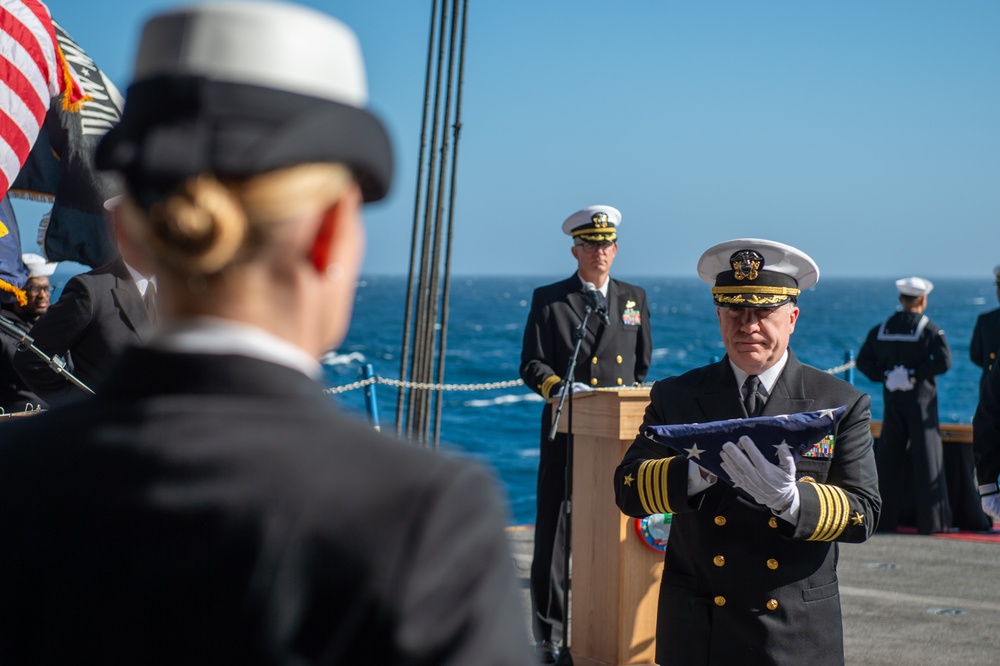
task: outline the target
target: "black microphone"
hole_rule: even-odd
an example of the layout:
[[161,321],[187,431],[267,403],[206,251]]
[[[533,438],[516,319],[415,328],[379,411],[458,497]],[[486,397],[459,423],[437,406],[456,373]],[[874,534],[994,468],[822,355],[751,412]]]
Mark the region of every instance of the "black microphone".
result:
[[602,296],[593,283],[589,282],[583,282],[583,288],[587,295],[589,303],[593,311],[598,314],[603,322],[607,326],[611,325],[605,302]]

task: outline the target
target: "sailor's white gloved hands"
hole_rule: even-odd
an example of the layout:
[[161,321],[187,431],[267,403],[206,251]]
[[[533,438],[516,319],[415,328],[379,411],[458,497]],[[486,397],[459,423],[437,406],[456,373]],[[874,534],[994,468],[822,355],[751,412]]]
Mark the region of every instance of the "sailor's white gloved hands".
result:
[[[577,393],[582,392],[593,391],[594,389],[586,384],[579,382],[572,382],[572,393]],[[562,384],[555,394],[551,397],[560,397],[564,390],[566,384]]]
[[728,441],[723,445],[720,454],[722,468],[734,482],[735,486],[747,492],[759,503],[766,506],[779,513],[789,508],[798,498],[798,491],[795,480],[795,466],[794,459],[787,444],[783,442],[777,446],[779,465],[775,465],[766,459],[749,437],[741,436],[737,444]]
[[698,465],[692,460],[688,460],[688,497],[691,497],[705,490],[715,484],[718,479],[718,477]]
[[885,381],[885,388],[890,391],[907,391],[912,390],[915,384],[915,380],[909,376],[909,372],[903,365],[898,365],[886,374]]
[[994,493],[995,494],[986,495],[981,497],[982,507],[983,511],[991,518],[995,521],[1000,522],[1000,494]]

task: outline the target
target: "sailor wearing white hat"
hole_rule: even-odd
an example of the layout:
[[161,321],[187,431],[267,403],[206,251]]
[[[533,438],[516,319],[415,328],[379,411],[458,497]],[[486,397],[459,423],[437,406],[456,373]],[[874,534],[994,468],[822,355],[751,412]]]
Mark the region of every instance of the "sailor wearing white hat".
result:
[[954,525],[981,530],[984,517],[975,504],[976,515],[968,516],[952,510],[948,495],[938,417],[936,377],[951,368],[951,352],[944,333],[925,313],[933,283],[924,278],[914,276],[895,280],[901,309],[869,331],[856,359],[856,368],[872,381],[883,384],[883,421],[877,452],[880,491],[883,499],[883,511],[879,531],[893,532],[898,527],[907,503],[904,493],[904,479],[911,479],[916,529],[922,534],[946,532]]
[[42,256],[32,253],[26,253],[22,255],[22,259],[29,272],[29,278],[25,288],[27,303],[20,311],[21,316],[26,321],[33,324],[39,317],[47,311],[50,305],[51,288],[50,279],[58,266],[58,262],[49,262]]
[[[21,258],[27,268],[29,277],[24,290],[26,299],[23,305],[16,301],[9,304],[5,303],[0,308],[0,315],[5,319],[5,323],[27,333],[35,323],[50,307],[51,284],[49,279],[54,272],[58,264],[54,262],[47,262],[44,257],[33,253],[24,253]],[[29,386],[14,368],[13,359],[22,344],[20,334],[8,329],[0,332],[0,409],[9,414],[46,406],[44,402]]]
[[482,464],[404,444],[340,412],[321,388],[318,358],[345,337],[364,254],[362,203],[386,196],[392,178],[388,133],[368,108],[363,63],[355,34],[341,22],[317,10],[281,2],[201,2],[155,15],[145,24],[122,122],[104,137],[95,156],[99,167],[123,173],[127,196],[116,209],[156,270],[159,328],[145,345],[129,347],[94,387],[97,394],[5,427],[0,461],[0,644],[5,662],[130,664],[406,664],[523,666],[531,657],[496,483]]
[[[652,346],[646,292],[641,287],[609,277],[617,252],[622,213],[610,205],[591,205],[569,214],[560,227],[572,240],[571,251],[576,262],[576,271],[567,279],[535,289],[522,341],[520,376],[528,387],[545,398],[559,396],[568,383],[566,375],[577,342],[576,333],[589,305],[595,311],[588,319],[570,389],[575,392],[600,387],[631,386],[644,380],[650,364]],[[561,630],[564,614],[562,580],[553,580],[553,561],[561,567],[566,546],[556,532],[565,494],[566,456],[566,435],[558,432],[550,442],[548,436],[552,421],[551,404],[543,407],[538,478],[538,500],[531,578],[531,594],[537,655],[543,663],[554,663],[558,657],[554,642]]]
[[934,286],[931,281],[923,278],[914,276],[896,280],[895,285],[900,294],[907,296],[914,297],[926,296],[933,290]]
[[697,451],[676,454],[639,434],[630,446],[614,475],[616,502],[623,513],[635,517],[673,513],[657,614],[656,663],[685,664],[743,663],[749,655],[766,655],[769,664],[842,665],[844,659],[840,604],[819,601],[837,599],[836,542],[863,542],[873,533],[880,507],[869,423],[870,398],[846,382],[800,362],[788,346],[799,312],[797,301],[802,292],[816,284],[820,273],[815,261],[799,249],[767,239],[740,238],[715,245],[704,252],[697,264],[698,275],[710,285],[726,355],[721,361],[655,382],[641,427],[706,422],[847,407],[833,434],[796,462],[790,455],[778,465],[749,457],[754,443],[723,445],[731,477],[739,484],[741,492],[697,466]]

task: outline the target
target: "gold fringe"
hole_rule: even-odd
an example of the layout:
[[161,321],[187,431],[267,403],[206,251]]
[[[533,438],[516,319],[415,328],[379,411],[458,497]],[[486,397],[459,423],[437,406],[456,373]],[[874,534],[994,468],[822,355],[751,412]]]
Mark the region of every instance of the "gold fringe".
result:
[[[77,82],[61,48],[57,44],[56,49],[61,69],[63,74],[64,84],[62,94],[62,107],[64,111],[75,113],[79,112],[87,102],[92,101],[92,97],[83,91],[82,85]],[[73,101],[74,87],[74,83],[78,84],[81,95],[79,99]]]
[[39,192],[17,189],[19,190],[11,189],[8,193],[12,198],[21,199],[35,202],[46,203],[53,203],[55,198],[54,195]]
[[27,298],[25,290],[17,288],[16,286],[10,284],[3,280],[0,280],[0,290],[14,294],[20,306],[24,306],[27,305]]

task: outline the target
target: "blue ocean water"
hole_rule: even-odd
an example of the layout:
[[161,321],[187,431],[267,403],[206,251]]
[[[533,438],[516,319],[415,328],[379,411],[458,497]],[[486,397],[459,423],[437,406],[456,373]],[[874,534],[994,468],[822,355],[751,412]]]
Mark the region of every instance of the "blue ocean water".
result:
[[[536,476],[542,399],[523,386],[505,389],[443,392],[440,447],[479,459],[493,468],[507,492],[511,524],[528,524],[534,521]],[[533,288],[565,277],[456,277],[452,279],[444,382],[448,384],[475,384],[517,379],[521,339]],[[799,298],[800,316],[790,345],[802,361],[826,371],[844,365],[848,353],[856,355],[868,331],[895,310],[897,293],[891,278],[827,278]],[[648,381],[681,373],[724,355],[708,287],[696,278],[621,278],[643,286],[648,292],[654,352]],[[351,328],[342,347],[326,359],[326,377],[331,387],[357,381],[365,363],[371,363],[377,376],[399,379],[406,287],[405,277],[365,276],[358,289]],[[953,368],[938,379],[941,421],[970,423],[976,406],[979,370],[968,358],[972,329],[978,314],[997,307],[994,283],[989,279],[934,279],[935,287],[929,298],[928,316],[944,329],[953,355]],[[382,430],[395,432],[397,388],[383,385],[375,388]],[[333,396],[335,400],[361,418],[367,418],[363,391],[355,390]],[[854,372],[853,383],[873,396],[873,419],[882,417],[881,387]]]

